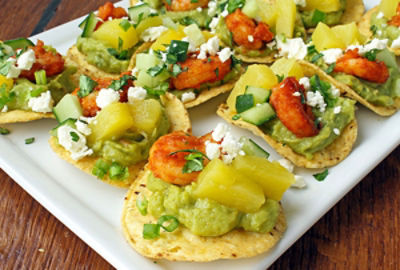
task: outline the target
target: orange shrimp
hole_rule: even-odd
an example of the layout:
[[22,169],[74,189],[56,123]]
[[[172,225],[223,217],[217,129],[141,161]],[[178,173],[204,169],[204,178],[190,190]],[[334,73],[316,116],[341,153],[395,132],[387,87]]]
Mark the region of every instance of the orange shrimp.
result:
[[46,76],[52,76],[56,75],[60,73],[64,70],[64,60],[62,56],[57,52],[53,52],[45,49],[43,41],[38,40],[36,46],[29,47],[34,51],[36,60],[32,66],[30,70],[23,70],[20,75],[20,76],[28,79],[32,81],[36,81],[35,80],[34,72],[41,70],[46,70]]
[[[155,176],[169,183],[179,185],[187,185],[196,180],[200,172],[183,173],[182,170],[186,162],[185,157],[191,153],[185,152],[179,152],[171,155],[171,153],[181,150],[190,149],[194,149],[203,153],[205,153],[205,140],[209,138],[205,136],[200,138],[187,134],[181,131],[177,131],[160,137],[153,145],[150,150],[148,167]],[[205,157],[202,164],[206,165],[208,161]]]
[[366,80],[373,82],[380,83],[384,83],[388,79],[390,75],[387,67],[384,62],[378,61],[371,61],[366,58],[359,55],[358,52],[358,48],[352,50],[348,50],[342,57],[337,60],[334,70],[336,72],[341,72],[359,77]]
[[263,46],[264,42],[269,42],[274,38],[274,34],[269,30],[269,26],[265,23],[261,22],[256,25],[255,21],[244,14],[240,9],[236,9],[233,13],[229,14],[225,19],[226,24],[230,32],[232,32],[233,38],[236,44],[243,46],[248,49],[259,49]]
[[302,104],[300,96],[294,96],[293,93],[298,92],[304,93],[304,89],[294,77],[288,77],[272,89],[272,93],[270,99],[270,103],[274,108],[278,117],[285,127],[300,138],[313,136],[317,135],[319,131],[314,123],[314,116],[311,110],[311,107],[306,104]]
[[231,58],[222,63],[218,56],[210,56],[205,59],[201,59],[193,58],[189,56],[185,62],[181,63],[181,67],[184,71],[180,73],[177,77],[171,79],[171,83],[174,88],[180,90],[190,88],[194,88],[198,89],[202,84],[206,83],[210,83],[221,80],[225,77],[226,74],[230,72],[231,68]]
[[107,1],[104,5],[99,7],[97,17],[101,19],[103,21],[98,21],[95,27],[95,31],[96,30],[102,25],[104,21],[106,21],[110,18],[114,19],[128,16],[128,15],[124,8],[120,7],[114,7],[113,3]]
[[192,0],[171,0],[169,5],[168,1],[164,1],[164,5],[166,6],[167,10],[172,11],[184,11],[193,10],[199,7],[204,8],[206,8],[208,4],[209,0],[197,0],[196,2]]
[[389,25],[393,25],[399,27],[400,27],[400,3],[399,3],[396,10],[396,13],[388,22]]

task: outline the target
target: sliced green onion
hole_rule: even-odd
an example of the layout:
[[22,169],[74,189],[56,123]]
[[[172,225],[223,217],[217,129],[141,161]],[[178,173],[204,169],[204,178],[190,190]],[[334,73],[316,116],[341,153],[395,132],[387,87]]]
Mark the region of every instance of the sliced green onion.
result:
[[0,134],[2,135],[6,135],[10,133],[10,130],[6,129],[7,128],[0,127]]
[[45,89],[46,88],[41,87],[31,90],[30,95],[32,97],[37,97],[41,95],[41,93],[45,91]]
[[109,170],[109,175],[111,179],[116,180],[121,180],[126,179],[129,175],[129,173],[128,168],[121,165],[117,162],[113,162],[110,167]]
[[232,119],[233,120],[237,120],[241,118],[240,114],[237,114],[233,116]]
[[325,169],[323,172],[315,174],[313,174],[313,176],[316,180],[321,181],[325,180],[326,176],[327,178],[328,173],[328,169]]
[[136,206],[141,214],[141,215],[146,216],[147,214],[148,201],[144,195],[140,195],[142,196],[138,196],[136,200]]
[[34,73],[35,79],[37,85],[45,85],[47,84],[47,80],[46,71],[44,70],[39,70]]
[[36,138],[33,137],[25,139],[25,144],[31,144],[36,140],[34,139]]
[[72,131],[71,130],[70,135],[72,139],[72,141],[76,142],[79,141],[79,136],[76,132]]
[[[177,218],[173,216],[169,215],[163,215],[158,219],[157,224],[159,224],[164,230],[168,232],[172,232],[178,228],[179,224],[179,222]],[[169,225],[165,226],[163,224],[167,222],[169,222]]]
[[104,177],[107,173],[110,167],[110,164],[104,160],[103,159],[99,159],[95,164],[95,165],[92,170],[92,174],[96,176],[100,179],[103,179]]
[[161,226],[158,224],[144,224],[143,229],[143,238],[149,240],[157,238],[160,236],[160,230]]

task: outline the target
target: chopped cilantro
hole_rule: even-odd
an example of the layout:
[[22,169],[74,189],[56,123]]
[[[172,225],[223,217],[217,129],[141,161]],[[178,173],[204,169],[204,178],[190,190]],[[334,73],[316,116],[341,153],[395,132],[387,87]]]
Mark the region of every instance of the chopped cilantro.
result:
[[148,95],[153,96],[160,96],[165,94],[169,87],[169,83],[168,82],[164,82],[158,86],[154,88],[144,87],[144,88],[147,92]]
[[315,45],[310,45],[312,46],[308,46],[307,49],[307,55],[311,55],[315,53],[319,53],[318,52],[315,47]]
[[336,63],[333,63],[328,66],[328,68],[324,71],[328,74],[332,73],[335,67]]
[[79,136],[76,132],[72,131],[68,134],[70,134],[72,141],[76,142],[79,141],[80,137]]
[[310,78],[310,82],[311,88],[313,91],[319,91],[323,97],[326,104],[327,103],[328,108],[329,107],[333,107],[336,101],[336,99],[332,97],[331,96],[330,92],[328,91],[331,87],[331,86],[328,82],[322,81],[321,81],[318,75],[315,75]]
[[282,82],[284,78],[284,74],[281,75],[277,74],[276,73],[277,80],[278,78],[278,83]]
[[122,20],[119,25],[126,33],[131,26],[132,26],[130,22],[126,19],[122,19]]
[[14,99],[16,95],[15,92],[10,92],[7,90],[7,86],[4,82],[0,87],[0,109],[2,109],[6,104],[10,102]]
[[123,46],[123,41],[119,36],[118,38],[118,50],[121,51]]
[[214,71],[217,77],[219,76],[219,69],[217,67]]
[[5,62],[1,65],[0,66],[0,74],[4,76],[8,76],[6,75],[8,74],[12,64],[11,62]]
[[129,51],[127,50],[117,51],[116,49],[112,48],[107,48],[108,53],[116,58],[116,59],[121,60],[127,60],[129,55]]
[[191,3],[198,3],[198,0],[190,0]]
[[94,88],[97,84],[97,82],[96,82],[89,77],[85,75],[81,75],[80,77],[79,84],[79,88],[80,88],[77,94],[78,94],[78,97],[82,98],[87,96],[92,92]]
[[371,24],[370,29],[374,36],[377,32],[378,28],[376,25],[372,25]]
[[173,155],[180,152],[187,152],[191,154],[185,156],[185,160],[187,160],[187,161],[182,169],[182,173],[191,173],[197,171],[201,171],[204,167],[203,163],[204,157],[208,159],[209,159],[205,154],[195,149],[182,149],[184,150],[179,150],[171,153],[168,155]]
[[322,56],[323,58],[323,54],[321,53],[319,53],[315,55],[311,58],[311,63],[316,63]]
[[179,75],[182,71],[182,69],[180,65],[178,64],[174,64],[172,68],[172,76],[175,77]]
[[244,0],[229,0],[228,3],[228,5],[227,10],[229,14],[233,13],[236,9],[241,8],[243,7],[246,1]]
[[188,16],[185,17],[179,20],[179,23],[183,25],[199,24],[197,22],[197,21],[192,18]]
[[313,174],[313,176],[316,180],[321,181],[325,180],[325,179],[328,175],[328,169],[325,169],[323,172],[319,173]]
[[116,91],[120,90],[127,84],[129,80],[135,80],[135,77],[130,75],[126,75],[126,74],[119,79],[111,81],[113,82],[109,85],[109,89],[110,88]]
[[316,9],[313,14],[311,21],[313,25],[317,25],[320,22],[324,22],[326,17],[326,13],[323,12],[317,9]]
[[364,56],[370,61],[375,61],[376,59],[376,54],[380,51],[377,49],[373,49],[371,50],[367,52],[366,52]]
[[25,144],[32,144],[35,140],[35,138],[34,137],[30,137],[30,138],[25,139]]
[[146,71],[150,76],[155,77],[165,70],[166,69],[166,65],[162,64],[164,65],[158,65],[150,68]]

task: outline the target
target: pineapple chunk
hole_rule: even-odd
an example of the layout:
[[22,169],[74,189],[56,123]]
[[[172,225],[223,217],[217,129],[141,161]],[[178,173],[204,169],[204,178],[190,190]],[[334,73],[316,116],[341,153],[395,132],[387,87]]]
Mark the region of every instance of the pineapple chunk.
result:
[[272,162],[268,161],[267,159],[255,156],[240,156],[236,157],[232,163],[233,167],[239,172],[244,174],[254,181],[256,181],[263,189],[265,196],[268,198],[279,201],[282,198],[283,194],[295,181],[294,175],[289,172],[276,161]]
[[312,40],[315,46],[315,47],[319,52],[328,49],[335,48],[340,48],[345,50],[346,46],[342,39],[338,37],[335,33],[330,27],[325,24],[320,22],[317,26],[313,34],[312,35]]
[[239,173],[231,166],[224,164],[220,159],[213,159],[204,169],[200,174],[197,181],[198,184],[195,188],[193,193],[196,197],[203,198],[208,198],[216,201],[224,205],[235,208],[243,212],[250,213],[259,210],[265,201],[265,197],[262,188],[256,183],[246,176]]
[[381,0],[380,4],[379,5],[379,11],[382,12],[387,19],[391,19],[396,13],[396,11],[398,4],[400,1],[400,0]]
[[335,35],[341,39],[344,43],[347,48],[350,45],[360,45],[365,43],[366,39],[366,37],[361,34],[355,22],[352,22],[352,23],[344,25],[339,25],[331,28]]
[[147,134],[151,135],[152,133],[159,124],[163,116],[162,106],[161,106],[160,102],[154,99],[149,99],[145,100],[138,100],[134,102],[134,103],[130,105],[130,109],[132,116],[134,122],[133,127],[139,130],[145,131]]
[[268,89],[272,88],[274,86],[278,83],[277,78],[273,71],[269,67],[265,65],[256,64],[248,66],[247,70],[240,78],[236,83],[234,88],[229,96],[227,100],[227,105],[229,106],[230,110],[235,111],[236,97],[240,95],[244,94],[247,85]]
[[340,10],[341,6],[340,0],[306,0],[306,7],[303,9],[309,11],[317,9],[323,12],[334,12]]
[[256,2],[258,6],[258,13],[262,21],[266,23],[271,27],[275,26],[278,15],[278,9],[275,1],[256,0]]
[[91,127],[92,133],[88,137],[88,143],[91,147],[96,141],[102,141],[107,140],[112,138],[116,139],[122,135],[123,133],[134,125],[134,120],[131,114],[129,104],[125,103],[112,103],[101,110],[96,116],[96,120],[89,124],[90,129]]
[[287,37],[292,38],[293,36],[296,17],[296,6],[293,0],[280,0],[276,2],[278,13],[276,24],[276,34],[282,34],[286,36]]
[[122,49],[125,50],[130,48],[137,44],[139,40],[136,30],[133,26],[129,27],[126,31],[120,26],[122,19],[115,19],[110,21],[107,21],[100,26],[94,33],[93,31],[92,37],[98,40],[102,41],[106,43],[110,46],[115,49],[119,49],[119,45],[120,41],[118,40],[122,40]]
[[166,44],[170,44],[172,40],[180,40],[186,36],[186,35],[183,30],[184,28],[183,26],[179,26],[178,30],[170,29],[166,31],[152,44],[151,49],[156,50],[166,51],[166,47],[163,45]]
[[7,90],[10,90],[13,86],[14,82],[13,84],[13,79],[9,79],[2,75],[0,75],[0,86],[1,88],[4,84],[5,85]]
[[285,77],[294,76],[298,80],[303,77],[304,77],[304,74],[300,64],[298,64],[294,58],[290,59],[282,58],[274,62],[274,63],[271,67],[271,68],[275,74],[280,75],[284,75]]
[[137,35],[139,36],[141,35],[143,31],[151,27],[156,27],[162,25],[163,25],[163,21],[161,17],[159,16],[155,16],[153,17],[149,17],[140,22],[140,23],[136,28]]

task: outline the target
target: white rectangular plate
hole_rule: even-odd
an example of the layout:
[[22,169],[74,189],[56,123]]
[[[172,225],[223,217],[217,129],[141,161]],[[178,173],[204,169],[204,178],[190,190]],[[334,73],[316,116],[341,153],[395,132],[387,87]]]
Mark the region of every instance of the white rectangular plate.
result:
[[[359,135],[353,151],[343,162],[329,170],[329,174],[325,181],[317,182],[311,175],[317,171],[297,169],[296,173],[306,177],[307,188],[302,190],[288,190],[282,201],[288,223],[288,228],[282,239],[274,249],[269,252],[250,259],[223,260],[207,263],[193,263],[160,261],[156,264],[138,254],[128,245],[123,236],[120,224],[120,216],[126,190],[109,186],[82,172],[57,157],[51,150],[48,144],[49,135],[48,131],[56,125],[55,120],[44,120],[21,124],[14,124],[7,126],[13,133],[0,137],[0,165],[11,177],[54,215],[96,251],[118,269],[199,269],[215,269],[219,267],[226,269],[266,269],[368,173],[400,143],[400,114],[398,113],[389,118],[380,117],[361,107],[356,114],[359,125]],[[219,122],[224,122],[215,113],[217,106],[226,98],[226,94],[189,111],[193,124],[194,135],[201,135],[207,133]],[[77,25],[82,19],[78,19],[33,37],[33,40],[41,39],[47,44],[51,44],[64,54],[81,32]],[[249,136],[271,153],[273,159],[279,158],[275,151],[258,138],[248,132],[232,127],[235,134]],[[23,141],[29,137],[36,137],[36,142],[27,146]],[[377,4],[379,0],[366,1],[368,9]],[[122,5],[127,6],[127,0]]]

